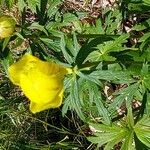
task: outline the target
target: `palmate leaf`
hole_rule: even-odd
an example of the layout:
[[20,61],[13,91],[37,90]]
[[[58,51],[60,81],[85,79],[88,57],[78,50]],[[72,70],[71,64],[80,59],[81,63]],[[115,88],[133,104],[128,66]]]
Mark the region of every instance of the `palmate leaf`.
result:
[[118,92],[114,93],[114,95],[118,95],[118,96],[114,98],[113,102],[110,104],[108,110],[109,108],[110,112],[114,112],[112,111],[115,110],[119,107],[121,107],[122,103],[125,101],[127,106],[128,106],[130,105],[132,100],[133,100],[134,95],[138,89],[139,85],[139,83],[134,83],[136,84],[133,84],[129,86],[126,88],[122,89]]
[[[79,117],[83,120],[85,119],[85,113],[88,113],[88,110],[84,108],[87,106],[93,107],[95,108],[94,110],[90,110],[93,115],[94,113],[97,117],[101,117],[102,122],[106,124],[110,124],[111,121],[110,120],[109,114],[106,107],[104,102],[102,99],[99,87],[98,85],[89,79],[85,78],[81,75],[79,79],[75,78],[77,77],[72,77],[71,81],[67,82],[69,83],[69,86],[67,85],[68,88],[66,89],[70,94],[67,98],[64,103],[63,110],[63,116],[67,111],[68,109],[72,109],[76,111]],[[82,88],[83,86],[84,83],[84,88]]]
[[97,38],[90,40],[92,41],[87,41],[80,49],[77,55],[75,62],[78,66],[82,65],[82,64],[85,60],[88,55],[93,51],[97,50],[97,48],[96,48],[98,44],[100,44],[106,41],[109,41],[113,39],[110,35],[110,37],[105,35],[101,36]]
[[99,89],[97,85],[94,83],[90,81],[87,81],[88,88],[89,92],[89,95],[93,95],[93,100],[92,100],[95,104],[100,117],[102,117],[102,122],[106,124],[110,124],[111,123],[108,110],[106,108],[102,99],[102,97]]
[[73,22],[78,20],[78,18],[75,14],[69,13],[65,13],[62,15],[58,15],[56,19],[55,17],[55,23],[54,21],[50,21],[47,25],[48,30],[49,28],[53,29],[57,29],[63,27],[64,26],[68,26],[72,25]]
[[97,61],[103,61],[101,60],[108,61],[113,61],[117,58],[111,56],[110,53],[111,52],[118,52],[123,51],[129,49],[126,47],[122,47],[122,45],[125,41],[126,43],[126,39],[129,38],[130,35],[128,34],[123,34],[113,40],[104,42],[104,43],[97,45],[97,51],[94,51],[90,53],[86,60]]
[[106,8],[104,12],[103,13],[105,14],[103,14],[105,17],[105,21],[104,25],[105,29],[104,29],[106,34],[114,34],[116,30],[116,27],[119,28],[121,24],[122,16],[119,10],[115,9],[117,10],[112,11],[111,12],[109,8]]
[[70,77],[71,78],[65,80],[65,88],[66,88],[65,90],[69,92],[69,94],[65,100],[64,103],[62,110],[62,115],[64,116],[70,108],[70,110],[75,110],[77,114],[80,118],[81,120],[85,121],[85,117],[83,111],[82,112],[82,107],[85,107],[82,105],[84,105],[81,99],[80,100],[79,91],[79,84],[77,79],[76,76],[74,76]]
[[94,136],[87,137],[87,139],[93,143],[98,144],[98,148],[99,147],[107,143],[106,148],[105,146],[105,150],[111,150],[115,144],[116,144],[124,139],[125,139],[125,138],[129,133],[129,131],[125,128],[118,126],[114,125],[110,126],[102,124],[97,124],[89,123],[90,125],[91,130],[93,130],[94,134]]
[[102,53],[99,51],[92,51],[94,52],[90,53],[86,60],[87,61],[88,60],[93,62],[96,61],[114,61],[117,59],[115,57],[111,56],[110,55],[106,53]]
[[90,81],[97,84],[97,85],[102,86],[102,85],[101,81],[97,78],[95,78],[89,75],[85,74],[81,72],[78,72],[78,75],[82,78]]
[[148,147],[150,148],[150,117],[145,115],[139,122],[138,121],[134,127],[134,130],[138,139]]
[[134,126],[133,115],[132,110],[130,105],[128,109],[127,117],[125,117],[125,120],[127,121],[123,122],[126,124],[115,124],[107,125],[101,124],[89,123],[94,134],[94,136],[88,137],[88,141],[89,140],[93,143],[98,144],[98,147],[100,147],[106,144],[104,147],[104,150],[111,150],[116,144],[120,142],[122,143],[121,150],[134,150],[134,146],[133,142],[134,136],[134,129],[133,131]]
[[[104,53],[107,52],[119,51],[119,49],[122,50],[122,48],[121,44],[127,41],[125,40],[128,38],[129,38],[130,35],[126,33],[127,34],[123,34],[116,38],[112,41],[110,43],[110,40],[107,44],[107,41],[103,48],[103,51]],[[101,49],[100,45],[99,48],[100,49]]]
[[102,80],[111,81],[115,83],[121,83],[119,84],[123,83],[121,84],[126,83],[134,83],[135,81],[131,76],[130,72],[126,71],[121,71],[105,70],[96,70],[98,71],[94,71],[88,76]]
[[[93,25],[86,24],[82,25],[82,23],[80,26],[81,30],[86,34],[105,34],[102,23],[102,21],[99,17],[99,19],[97,19],[95,25],[91,26]],[[77,25],[76,25],[77,23],[76,24],[74,23],[76,26],[77,27]]]

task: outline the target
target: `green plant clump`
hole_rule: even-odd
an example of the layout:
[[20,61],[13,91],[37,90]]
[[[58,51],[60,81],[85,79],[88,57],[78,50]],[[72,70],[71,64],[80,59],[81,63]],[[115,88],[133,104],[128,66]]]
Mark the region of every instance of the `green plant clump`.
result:
[[[93,150],[97,149],[104,150],[150,150],[150,18],[150,0],[117,0],[107,2],[109,6],[105,6],[105,1],[97,8],[98,2],[84,0],[83,3],[75,1],[57,0],[0,0],[0,149],[5,150],[51,150],[80,149]],[[29,64],[24,61],[18,67],[19,73],[16,71],[12,78],[17,79],[16,86],[10,80],[9,67],[22,58],[27,53],[34,56],[32,61],[28,60]],[[58,68],[46,67],[43,61],[58,64],[68,69],[68,74],[64,73],[61,79],[58,73],[60,70]],[[45,101],[44,98],[49,96],[43,94],[49,93],[50,88],[51,96],[55,93],[54,99]],[[29,106],[35,109],[36,103],[36,113],[34,114],[30,111]],[[37,96],[35,90],[42,98],[36,101]],[[51,81],[46,83],[45,77],[49,79],[49,73]],[[40,67],[41,76],[36,72]],[[32,105],[27,97],[32,98]],[[41,93],[44,87],[46,91]],[[92,15],[97,12],[97,16]],[[58,97],[60,102],[57,104]],[[36,57],[39,58],[36,63]],[[23,81],[23,75],[26,75]],[[27,84],[31,81],[30,86]]]

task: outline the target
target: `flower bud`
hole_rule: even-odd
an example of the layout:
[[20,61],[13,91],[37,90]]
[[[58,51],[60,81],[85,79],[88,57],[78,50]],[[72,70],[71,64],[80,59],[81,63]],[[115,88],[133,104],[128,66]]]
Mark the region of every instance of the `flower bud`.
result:
[[15,29],[16,22],[15,21],[11,16],[3,15],[5,16],[1,16],[0,19],[0,39],[2,39],[8,37],[12,35]]

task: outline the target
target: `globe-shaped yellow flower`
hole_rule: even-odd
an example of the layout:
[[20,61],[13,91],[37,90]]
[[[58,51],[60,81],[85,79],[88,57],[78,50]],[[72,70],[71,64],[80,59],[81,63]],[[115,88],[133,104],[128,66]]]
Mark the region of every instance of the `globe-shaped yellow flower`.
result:
[[14,32],[16,23],[14,19],[10,16],[4,15],[5,16],[1,16],[0,19],[0,39],[1,39],[11,36]]
[[63,81],[64,77],[68,72],[67,68],[65,68],[57,64],[50,62],[43,61],[29,54],[25,54],[19,61],[11,65],[8,69],[9,77],[12,82],[17,85],[20,86],[25,95],[29,98],[30,102],[30,109],[32,113],[36,113],[50,108],[54,108],[58,107],[62,104],[63,92],[64,91],[63,86]]

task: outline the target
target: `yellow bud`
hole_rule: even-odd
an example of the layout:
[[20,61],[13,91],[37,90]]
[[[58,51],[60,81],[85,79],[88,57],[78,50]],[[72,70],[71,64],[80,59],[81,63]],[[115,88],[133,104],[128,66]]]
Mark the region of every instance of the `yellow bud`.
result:
[[5,37],[10,37],[14,32],[16,23],[14,19],[10,16],[4,15],[5,16],[1,16],[0,19],[0,39],[7,38]]

